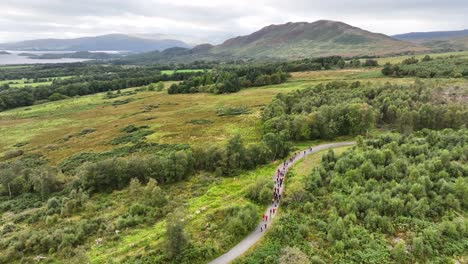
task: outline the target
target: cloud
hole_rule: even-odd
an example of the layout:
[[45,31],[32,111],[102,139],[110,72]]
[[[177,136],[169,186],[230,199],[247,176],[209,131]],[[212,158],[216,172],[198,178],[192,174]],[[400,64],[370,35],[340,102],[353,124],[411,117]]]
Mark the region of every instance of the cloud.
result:
[[229,0],[131,0],[82,0],[78,1],[58,0],[39,1],[35,0],[1,0],[0,5],[2,12],[0,19],[0,42],[53,37],[57,38],[87,36],[112,33],[156,33],[188,35],[215,42],[231,36],[250,33],[270,24],[277,24],[292,21],[314,21],[320,19],[339,20],[371,31],[392,34],[415,31],[451,30],[468,28],[468,2],[464,0],[431,1],[421,0],[379,0],[329,0],[325,1],[307,0],[239,0],[235,1]]

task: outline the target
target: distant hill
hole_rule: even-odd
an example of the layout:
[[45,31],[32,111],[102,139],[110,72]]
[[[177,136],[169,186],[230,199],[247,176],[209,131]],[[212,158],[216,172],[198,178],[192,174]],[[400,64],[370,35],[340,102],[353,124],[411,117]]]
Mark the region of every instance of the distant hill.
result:
[[435,51],[453,51],[468,50],[468,29],[463,30],[455,31],[446,31],[424,32],[415,32],[403,34],[395,35],[392,37],[402,40],[408,41],[422,45],[430,48]]
[[7,55],[11,53],[4,51],[0,51],[0,55]]
[[400,34],[392,36],[394,38],[407,41],[422,42],[426,42],[432,40],[445,40],[460,37],[468,37],[468,29],[464,29],[466,30],[450,31],[444,31],[422,32],[414,32],[402,34]]
[[348,56],[373,55],[380,55],[418,51],[427,49],[419,45],[394,39],[385,35],[374,33],[340,22],[324,20],[320,20],[312,23],[302,22],[268,26],[258,31],[246,36],[242,36],[230,39],[219,45],[212,48],[211,53],[230,53],[237,56],[260,57],[297,58],[303,57],[337,55]]
[[42,39],[0,44],[0,49],[9,50],[19,50],[32,51],[36,50],[47,51],[104,51],[115,50],[128,51],[143,52],[157,50],[163,50],[174,47],[180,47],[189,48],[189,45],[179,40],[169,39],[146,38],[139,36],[133,36],[122,34],[111,34],[99,36],[68,39]]
[[156,61],[180,61],[203,60],[256,59],[295,59],[336,55],[351,57],[356,56],[376,56],[392,54],[427,51],[427,47],[412,43],[394,39],[386,35],[374,33],[340,22],[323,20],[310,23],[304,22],[276,25],[271,25],[249,35],[232,38],[219,45],[202,44],[190,49],[172,49],[161,52],[155,52],[130,56],[126,59],[134,62],[139,60]]

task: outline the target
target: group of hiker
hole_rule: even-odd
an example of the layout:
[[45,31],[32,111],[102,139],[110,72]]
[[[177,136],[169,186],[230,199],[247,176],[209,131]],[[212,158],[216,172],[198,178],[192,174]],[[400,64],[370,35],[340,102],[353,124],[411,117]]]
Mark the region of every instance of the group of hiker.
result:
[[[262,222],[264,222],[260,227],[260,232],[267,229],[268,218],[271,222],[272,215],[275,214],[281,198],[281,190],[287,170],[292,163],[301,155],[301,152],[298,152],[291,156],[288,160],[284,161],[282,167],[277,169],[276,175],[274,181],[274,192],[272,198],[272,205],[267,213],[262,215]],[[303,156],[306,156],[307,151],[303,151]],[[312,152],[312,147],[309,147],[309,152]]]

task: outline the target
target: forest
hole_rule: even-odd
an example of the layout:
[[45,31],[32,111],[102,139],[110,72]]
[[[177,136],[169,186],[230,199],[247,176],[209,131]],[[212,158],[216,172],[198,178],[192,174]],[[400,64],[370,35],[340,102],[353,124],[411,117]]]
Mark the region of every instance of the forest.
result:
[[274,228],[266,237],[266,241],[253,252],[234,263],[260,263],[262,259],[269,260],[281,259],[289,256],[304,263],[450,263],[451,257],[466,254],[467,247],[466,238],[468,234],[467,222],[463,215],[468,208],[467,149],[468,129],[457,130],[447,129],[439,131],[424,129],[410,135],[388,134],[367,140],[359,136],[357,145],[338,156],[331,150],[322,156],[321,164],[302,177],[296,176],[287,184],[294,185],[286,191],[284,203],[286,207],[284,213]]
[[[420,82],[404,86],[388,83],[382,86],[369,85],[358,82],[332,82],[286,94],[279,94],[265,109],[263,113],[263,128],[265,132],[278,133],[291,140],[328,139],[332,139],[338,136],[353,135],[353,136],[365,134],[376,127],[387,126],[401,133],[407,133],[425,128],[435,129],[452,128],[458,128],[468,125],[468,106],[457,97],[457,91],[453,91],[453,97],[443,96],[443,90],[432,88]],[[459,88],[459,93],[463,90]]]

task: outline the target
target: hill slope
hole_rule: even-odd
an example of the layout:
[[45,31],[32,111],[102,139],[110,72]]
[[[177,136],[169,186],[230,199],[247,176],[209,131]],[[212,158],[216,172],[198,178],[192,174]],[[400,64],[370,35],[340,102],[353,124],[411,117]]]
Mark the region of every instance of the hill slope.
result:
[[401,40],[416,42],[423,42],[433,40],[439,40],[444,39],[444,40],[453,38],[462,37],[468,37],[468,29],[464,29],[466,30],[450,31],[444,31],[422,32],[414,32],[402,34],[400,34],[392,36],[394,38]]
[[147,38],[136,36],[132,36],[121,34],[110,34],[93,37],[87,37],[71,39],[42,39],[0,44],[0,49],[11,50],[41,50],[64,51],[105,51],[114,50],[137,51],[143,51],[162,50],[174,47],[184,47],[188,49],[189,45],[181,41],[172,39],[161,39]]
[[228,53],[239,56],[254,57],[266,57],[295,58],[315,56],[340,55],[347,56],[370,55],[381,55],[395,53],[400,53],[410,51],[421,51],[427,49],[419,45],[398,40],[392,38],[382,34],[377,34],[340,22],[324,20],[320,20],[312,23],[303,22],[297,23],[290,23],[279,25],[271,25],[249,35],[233,38],[226,41],[222,44],[214,47],[211,51],[213,53]]
[[124,59],[126,63],[138,63],[142,64],[160,62],[185,62],[197,60],[227,60],[247,58],[262,59],[296,59],[337,55],[349,57],[353,56],[401,54],[401,53],[426,51],[430,48],[414,43],[397,40],[382,34],[373,33],[341,22],[321,20],[312,23],[302,22],[277,25],[271,25],[249,35],[232,38],[219,45],[202,44],[191,49],[183,48],[173,48],[160,52],[153,52],[129,56]]
[[422,45],[437,51],[453,51],[468,50],[468,29],[463,30],[455,31],[446,31],[424,32],[415,32],[397,35],[392,37],[402,40],[408,41]]

